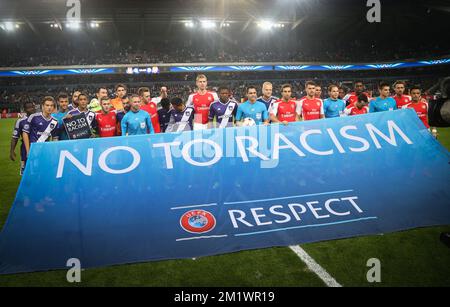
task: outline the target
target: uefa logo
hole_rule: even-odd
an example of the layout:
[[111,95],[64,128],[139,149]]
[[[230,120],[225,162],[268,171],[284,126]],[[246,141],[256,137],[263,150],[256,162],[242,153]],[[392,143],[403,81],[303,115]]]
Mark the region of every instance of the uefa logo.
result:
[[215,228],[216,222],[215,218],[210,212],[203,210],[192,210],[183,214],[180,219],[180,226],[186,231],[192,233],[196,233],[196,234],[208,232]]

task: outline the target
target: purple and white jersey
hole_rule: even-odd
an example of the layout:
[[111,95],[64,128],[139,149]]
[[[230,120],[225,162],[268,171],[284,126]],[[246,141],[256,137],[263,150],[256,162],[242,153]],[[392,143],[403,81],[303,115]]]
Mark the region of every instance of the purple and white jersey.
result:
[[51,116],[48,118],[44,117],[40,111],[39,113],[35,113],[29,116],[26,122],[23,127],[23,132],[29,134],[30,143],[39,142],[43,142],[47,141],[51,137],[57,137],[58,127],[58,123],[57,119],[56,119]]
[[[89,125],[91,129],[95,129],[96,127],[96,119],[95,113],[89,110],[87,110],[83,112],[85,115]],[[69,111],[68,114],[73,115],[77,115],[83,113],[77,108],[74,109]]]
[[193,130],[194,108],[192,107],[187,107],[182,111],[180,112],[174,109],[173,109],[169,111],[170,117],[169,123],[166,132],[175,132],[188,131]]
[[262,96],[257,99],[257,101],[263,102],[266,107],[269,113],[270,113],[272,105],[276,102],[279,98],[272,96],[267,100],[265,100],[263,96]]
[[[234,122],[233,117],[235,117],[237,111],[238,105],[237,101],[231,99],[225,104],[220,101],[214,102],[210,105],[209,117],[208,115],[209,121],[213,121],[216,117],[216,127],[232,127]],[[225,120],[227,122],[222,122]]]
[[[23,130],[24,127],[27,122],[28,118],[29,117],[25,116],[16,121],[16,123],[14,127],[12,138],[17,139],[22,138],[22,136]],[[23,139],[22,139],[21,144],[20,151],[21,157],[21,161],[26,161],[26,149],[24,144]]]

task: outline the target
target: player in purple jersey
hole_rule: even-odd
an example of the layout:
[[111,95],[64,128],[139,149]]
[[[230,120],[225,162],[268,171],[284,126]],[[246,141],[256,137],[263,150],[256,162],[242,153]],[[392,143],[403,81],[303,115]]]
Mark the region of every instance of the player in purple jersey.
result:
[[23,128],[28,119],[28,117],[35,113],[35,104],[31,101],[27,101],[24,105],[24,110],[27,115],[17,120],[14,128],[13,133],[11,140],[10,151],[10,159],[14,162],[16,157],[15,150],[16,146],[20,137],[22,140],[20,150],[21,160],[20,175],[22,175],[25,167],[27,155],[26,157],[26,149],[22,138]]
[[40,142],[45,142],[51,139],[57,140],[58,124],[58,120],[54,118],[50,115],[56,110],[56,103],[53,97],[49,96],[45,96],[42,102],[41,108],[42,112],[32,114],[28,118],[27,122],[24,124],[22,136],[26,151],[27,158],[29,153],[31,143]]
[[72,110],[78,106],[78,97],[81,93],[81,91],[79,90],[74,90],[72,94],[72,97],[71,102],[68,106],[69,111]]
[[170,119],[170,113],[171,107],[169,98],[162,98],[160,101],[161,109],[157,110],[159,120],[160,128],[161,132],[165,132],[168,126]]
[[170,118],[168,126],[165,132],[174,132],[189,131],[193,129],[194,107],[187,107],[180,97],[176,97],[171,99],[171,104],[173,109],[170,112]]
[[[233,99],[230,99],[231,94],[228,87],[221,87],[218,89],[219,97],[219,101],[213,102],[210,106],[209,117],[208,115],[209,123],[209,128],[218,128],[232,127],[234,122],[234,118],[236,114],[238,106],[237,102]],[[216,121],[214,124],[214,120]]]
[[[67,118],[69,118],[72,116],[84,113],[86,117],[86,119],[91,129],[91,131],[95,129],[96,129],[96,124],[95,113],[89,110],[88,107],[88,99],[87,95],[82,93],[78,97],[78,107],[68,112]],[[91,136],[92,138],[93,134],[93,132]]]
[[262,91],[263,95],[256,100],[264,103],[264,104],[270,114],[271,108],[271,106],[279,99],[276,97],[272,96],[273,91],[273,87],[272,83],[268,82],[264,82],[262,86]]

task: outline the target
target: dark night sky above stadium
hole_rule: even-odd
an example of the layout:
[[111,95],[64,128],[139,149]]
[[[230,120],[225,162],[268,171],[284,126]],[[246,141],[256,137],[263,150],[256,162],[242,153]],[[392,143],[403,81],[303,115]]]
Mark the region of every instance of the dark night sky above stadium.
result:
[[[100,29],[95,31],[87,27],[75,34],[65,28],[67,7],[65,0],[1,0],[0,5],[0,22],[16,22],[20,24],[20,31],[9,33],[0,30],[0,46],[4,47],[13,44],[20,47],[36,42],[48,40],[51,44],[58,40],[89,41],[112,41],[127,44],[145,40],[157,43],[167,41],[181,41],[202,36],[206,39],[211,36],[220,37],[236,45],[240,45],[257,40],[271,44],[292,46],[292,42],[325,41],[331,41],[336,44],[343,44],[347,41],[360,40],[383,42],[384,46],[391,44],[395,46],[408,45],[408,48],[425,43],[439,47],[439,49],[450,50],[448,36],[450,25],[447,21],[450,16],[450,1],[435,0],[429,1],[381,0],[381,23],[369,23],[366,19],[366,14],[369,9],[364,0],[212,0],[117,1],[113,0],[94,1],[81,0],[81,21],[87,25],[93,21],[100,23]],[[207,32],[195,27],[191,29],[186,29],[186,22],[192,22],[197,26],[203,20],[212,20],[218,25],[217,29]],[[266,33],[257,27],[257,23],[267,19],[283,24],[283,28]],[[58,31],[49,27],[53,23],[60,25]],[[230,25],[226,28],[220,27],[225,23]]]
[[[268,18],[284,22],[291,31],[311,31],[315,28],[333,35],[346,33],[372,35],[389,35],[394,32],[401,31],[408,36],[412,31],[424,34],[428,32],[439,32],[444,35],[440,28],[450,29],[446,21],[450,15],[450,1],[407,1],[403,0],[389,1],[381,1],[382,11],[382,22],[376,25],[368,23],[365,18],[368,9],[365,0],[249,0],[201,0],[121,1],[111,0],[105,1],[81,0],[81,19],[87,21],[94,19],[119,29],[128,25],[138,25],[149,29],[168,26],[176,30],[177,26],[188,20],[212,19],[219,22],[227,21],[232,23],[234,30],[242,31],[247,29],[246,23]],[[67,8],[65,6],[66,1],[58,0],[1,0],[0,5],[0,20],[18,21],[38,31],[41,24],[47,24],[51,22],[65,22]],[[386,30],[391,33],[378,33]]]

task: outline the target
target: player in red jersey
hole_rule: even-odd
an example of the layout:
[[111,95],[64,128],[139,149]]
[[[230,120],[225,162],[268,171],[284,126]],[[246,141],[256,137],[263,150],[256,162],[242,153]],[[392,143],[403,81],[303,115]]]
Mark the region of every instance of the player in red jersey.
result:
[[422,99],[423,99],[428,102],[430,99],[433,99],[433,96],[428,93],[428,91],[424,91],[426,92],[423,92],[422,97],[421,95]]
[[411,96],[407,95],[404,95],[406,85],[404,81],[396,81],[394,84],[395,95],[391,97],[396,101],[397,107],[399,109],[408,104],[411,102]]
[[417,86],[413,86],[410,91],[411,97],[411,102],[407,104],[402,107],[403,109],[407,109],[409,108],[414,109],[420,120],[422,121],[426,128],[430,128],[429,124],[428,123],[428,103],[422,100],[421,93],[421,89]]
[[370,100],[370,94],[366,92],[364,92],[365,88],[365,87],[362,81],[355,81],[354,84],[354,92],[351,92],[346,95],[343,100],[346,101],[347,107],[353,107],[356,102],[358,101],[358,96],[361,94],[365,94]]
[[308,81],[305,85],[305,89],[307,96],[297,101],[297,105],[296,110],[297,114],[304,120],[312,120],[324,118],[324,111],[323,104],[322,100],[315,97],[316,85],[313,81]]
[[208,120],[210,105],[214,102],[220,101],[217,93],[213,92],[207,90],[207,79],[205,75],[201,74],[196,77],[197,92],[190,95],[187,102],[187,106],[194,107],[194,122],[193,126],[194,130],[208,129]]
[[146,111],[150,115],[152,123],[153,128],[155,133],[160,133],[161,131],[157,109],[157,105],[156,103],[152,101],[151,96],[150,89],[147,87],[142,87],[138,89],[138,95],[140,96],[141,100],[141,105],[140,109]]
[[101,110],[96,113],[97,130],[97,134],[101,137],[110,137],[117,136],[117,114],[115,110],[112,110],[113,108],[109,97],[101,97],[100,102]]
[[282,87],[282,98],[277,100],[272,106],[270,113],[270,118],[273,123],[281,123],[287,126],[289,122],[294,122],[299,120],[299,116],[296,112],[296,102],[292,98],[292,87],[288,84],[284,84]]
[[368,101],[368,97],[364,94],[360,94],[356,103],[351,107],[347,107],[344,111],[345,114],[349,116],[366,114],[369,113]]

